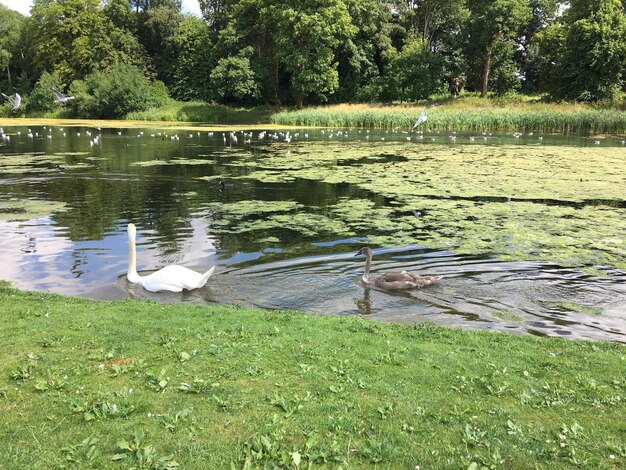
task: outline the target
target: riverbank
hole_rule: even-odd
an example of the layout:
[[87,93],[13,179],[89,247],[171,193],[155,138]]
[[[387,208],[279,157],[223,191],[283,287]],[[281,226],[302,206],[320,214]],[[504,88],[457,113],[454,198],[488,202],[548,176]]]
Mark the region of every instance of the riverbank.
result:
[[257,466],[304,467],[310,464],[333,467],[436,468],[507,465],[513,468],[568,468],[576,464],[596,468],[618,468],[626,464],[622,424],[626,418],[626,346],[614,343],[576,341],[440,328],[426,325],[416,327],[379,323],[365,319],[191,305],[161,305],[145,302],[102,302],[15,290],[0,284],[0,417],[0,461],[8,468],[90,467],[101,468],[140,466],[166,468],[176,462],[183,468],[247,468]]
[[[196,102],[182,102],[172,101],[160,108],[128,114],[125,119],[108,121],[104,120],[78,120],[109,127],[150,127],[157,121],[160,126],[187,128],[191,125],[202,125],[208,129],[218,129],[222,126],[240,129],[280,127],[344,127],[380,129],[411,128],[423,108],[427,107],[428,121],[420,126],[420,130],[447,130],[544,132],[598,134],[626,134],[626,98],[618,102],[591,105],[578,103],[545,103],[537,96],[516,95],[509,97],[493,97],[482,99],[473,94],[467,94],[457,99],[442,95],[417,104],[395,104],[387,105],[365,104],[343,104],[313,107],[297,110],[266,106],[247,108]],[[61,110],[21,119],[24,123],[45,122],[51,120],[62,122],[70,118],[66,110]],[[0,125],[9,125],[10,119],[0,117]]]

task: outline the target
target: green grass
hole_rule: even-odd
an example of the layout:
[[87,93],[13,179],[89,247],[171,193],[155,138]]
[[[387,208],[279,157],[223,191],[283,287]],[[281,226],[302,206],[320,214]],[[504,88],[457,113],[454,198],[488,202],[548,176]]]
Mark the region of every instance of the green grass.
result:
[[0,465],[3,469],[76,468],[172,468],[176,462],[184,469],[231,468],[397,468],[528,468],[623,468],[626,463],[626,403],[625,346],[613,343],[570,341],[423,326],[411,327],[358,319],[192,305],[165,305],[143,302],[100,302],[16,290],[0,285]]
[[213,104],[209,104],[202,102],[183,102],[173,101],[163,107],[142,112],[129,113],[125,118],[129,120],[167,121],[178,122],[197,122],[217,124],[249,124],[270,123],[270,116],[275,110],[269,107],[237,108],[224,105]]
[[[612,105],[602,104],[594,106],[579,104],[553,104],[540,102],[538,97],[526,97],[481,99],[471,95],[455,100],[450,98],[438,97],[419,105],[337,105],[322,107],[315,107],[294,111],[284,111],[272,115],[272,122],[283,125],[374,128],[410,128],[419,115],[424,105],[428,106],[428,121],[419,129],[489,131],[498,130],[596,134],[605,133],[626,133],[626,113],[623,109],[623,103],[616,103]],[[434,103],[439,106],[429,108]]]

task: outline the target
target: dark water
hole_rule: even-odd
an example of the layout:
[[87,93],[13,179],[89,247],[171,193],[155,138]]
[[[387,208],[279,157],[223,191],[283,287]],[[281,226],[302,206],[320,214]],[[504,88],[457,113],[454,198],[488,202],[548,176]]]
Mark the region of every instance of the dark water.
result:
[[[0,160],[26,154],[31,160],[14,171],[0,172],[0,206],[10,200],[16,220],[0,212],[0,279],[14,281],[17,287],[102,299],[147,298],[163,302],[218,303],[281,309],[297,309],[321,314],[362,315],[381,320],[408,323],[429,321],[437,324],[575,338],[605,339],[626,342],[626,273],[609,266],[596,267],[594,274],[543,262],[515,262],[435,250],[424,246],[378,247],[374,252],[373,271],[404,270],[445,276],[441,283],[411,292],[391,293],[365,288],[360,281],[364,260],[353,256],[366,239],[367,232],[351,238],[332,237],[320,230],[320,236],[279,229],[233,233],[212,230],[212,221],[220,205],[245,200],[272,202],[290,200],[321,213],[339,200],[354,198],[372,200],[381,207],[394,202],[345,182],[330,184],[305,179],[276,183],[265,183],[245,178],[249,162],[285,149],[286,132],[259,140],[258,130],[251,135],[236,133],[237,143],[228,132],[79,128],[4,128],[0,136]],[[623,146],[622,139],[609,137],[598,144],[593,138],[538,135],[436,133],[414,134],[379,131],[336,131],[308,130],[290,131],[291,144],[305,146],[307,141],[327,141],[336,148],[344,142],[395,141],[414,145],[420,141],[445,145],[492,145],[511,144],[575,146]],[[216,264],[218,272],[203,289],[181,293],[150,293],[126,282],[127,252],[126,223],[133,221],[138,227],[138,270],[148,272],[174,262],[199,271]],[[30,209],[18,207],[22,201],[51,201],[65,203],[65,210],[27,214]],[[365,158],[332,163],[364,167],[371,163]],[[402,160],[402,155],[381,156],[383,164]],[[262,241],[273,234],[280,235],[281,244]],[[194,164],[164,164],[178,158]],[[574,204],[604,204],[600,200]],[[551,200],[540,200],[536,203],[551,204]]]

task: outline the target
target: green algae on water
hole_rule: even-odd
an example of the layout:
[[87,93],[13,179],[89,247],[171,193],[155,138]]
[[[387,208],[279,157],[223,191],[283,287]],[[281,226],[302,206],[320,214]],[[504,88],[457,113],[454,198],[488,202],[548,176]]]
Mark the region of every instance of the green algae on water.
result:
[[[323,228],[326,232],[336,229],[335,236],[348,234],[368,237],[369,243],[390,246],[420,243],[435,248],[454,250],[461,253],[488,255],[507,260],[545,260],[578,267],[605,265],[625,268],[626,203],[623,196],[626,168],[622,148],[597,148],[518,146],[483,146],[461,145],[453,147],[429,144],[361,143],[334,144],[311,142],[304,146],[297,146],[287,157],[280,151],[258,156],[255,169],[244,177],[266,183],[288,183],[298,180],[311,180],[331,184],[349,184],[386,202],[375,204],[369,199],[349,197],[329,206]],[[262,221],[263,229],[268,230],[281,221],[273,217]],[[244,222],[239,228],[252,231],[259,223]],[[237,231],[237,224],[231,224],[229,229]]]
[[52,213],[62,211],[66,209],[66,204],[62,202],[34,200],[10,200],[6,201],[0,201],[0,220],[9,221],[23,221],[50,216]]

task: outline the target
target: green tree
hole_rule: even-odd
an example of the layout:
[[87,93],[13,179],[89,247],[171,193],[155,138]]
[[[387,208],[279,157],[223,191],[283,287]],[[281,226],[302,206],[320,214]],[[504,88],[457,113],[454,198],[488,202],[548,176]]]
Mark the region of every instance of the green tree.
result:
[[407,101],[425,99],[440,89],[442,82],[442,63],[441,58],[431,52],[425,40],[410,41],[392,60],[390,74],[396,91],[395,95],[401,100]]
[[172,75],[171,90],[174,97],[183,100],[192,100],[196,99],[209,100],[213,97],[212,92],[212,84],[210,80],[211,68],[211,50],[212,46],[208,28],[203,20],[192,16],[186,16],[181,23],[173,39],[176,59]]
[[4,5],[0,4],[0,78],[0,84],[5,85],[1,88],[9,90],[13,88],[12,65],[13,59],[18,53],[18,46],[25,18],[18,13],[5,7]]
[[31,30],[33,60],[38,71],[57,72],[63,83],[68,84],[74,80],[82,78],[92,70],[99,68],[101,63],[110,63],[115,53],[108,28],[108,22],[103,14],[99,0],[34,0],[29,23]]
[[57,74],[51,74],[45,71],[44,71],[40,77],[31,93],[28,96],[27,111],[34,111],[38,112],[43,111],[49,111],[54,109],[60,105],[54,103],[55,97],[52,91],[52,87],[62,91],[63,87],[60,79]]
[[356,34],[339,43],[336,53],[338,65],[339,87],[334,99],[341,101],[350,101],[356,99],[375,101],[381,98],[383,89],[380,77],[384,74],[395,51],[392,45],[390,35],[392,26],[391,22],[392,16],[390,7],[377,0],[344,0],[353,24],[356,29]]
[[220,100],[225,102],[240,101],[248,97],[254,96],[257,90],[255,80],[255,76],[250,64],[249,58],[253,51],[253,47],[248,47],[241,50],[236,56],[228,57],[224,57],[220,59],[210,75],[216,93]]
[[626,17],[621,0],[573,0],[569,9],[565,14],[561,22],[553,23],[539,38],[540,47],[544,57],[542,64],[542,84],[553,98],[583,101],[593,101],[616,98],[623,83],[626,61]]
[[523,89],[527,91],[534,92],[538,91],[539,87],[539,78],[541,59],[540,51],[534,38],[545,29],[548,25],[555,21],[559,8],[560,0],[529,0],[532,13],[531,19],[523,27],[519,29],[515,43],[515,61],[519,64],[520,74],[523,80]]
[[457,30],[461,20],[466,17],[467,13],[465,4],[465,0],[404,0],[406,16],[406,21],[413,36],[418,37],[426,41],[431,48],[435,47],[438,37],[448,32],[452,29]]
[[470,15],[467,25],[467,41],[466,50],[471,62],[471,58],[476,58],[480,64],[479,79],[479,88],[483,97],[487,94],[494,50],[500,42],[511,41],[515,38],[518,29],[531,19],[531,11],[527,0],[494,0],[490,1],[478,0],[466,0]]
[[175,47],[174,38],[183,19],[180,0],[153,0],[145,2],[138,17],[138,30],[139,41],[153,60],[157,77],[170,86],[173,80],[172,72],[175,66]]
[[269,14],[277,21],[276,37],[275,41],[280,59],[285,69],[290,75],[291,88],[295,96],[296,107],[301,108],[305,97],[310,94],[323,100],[337,90],[339,84],[335,51],[341,41],[345,41],[356,33],[356,29],[353,25],[345,3],[340,0],[292,0],[287,2],[276,2],[269,10]]

